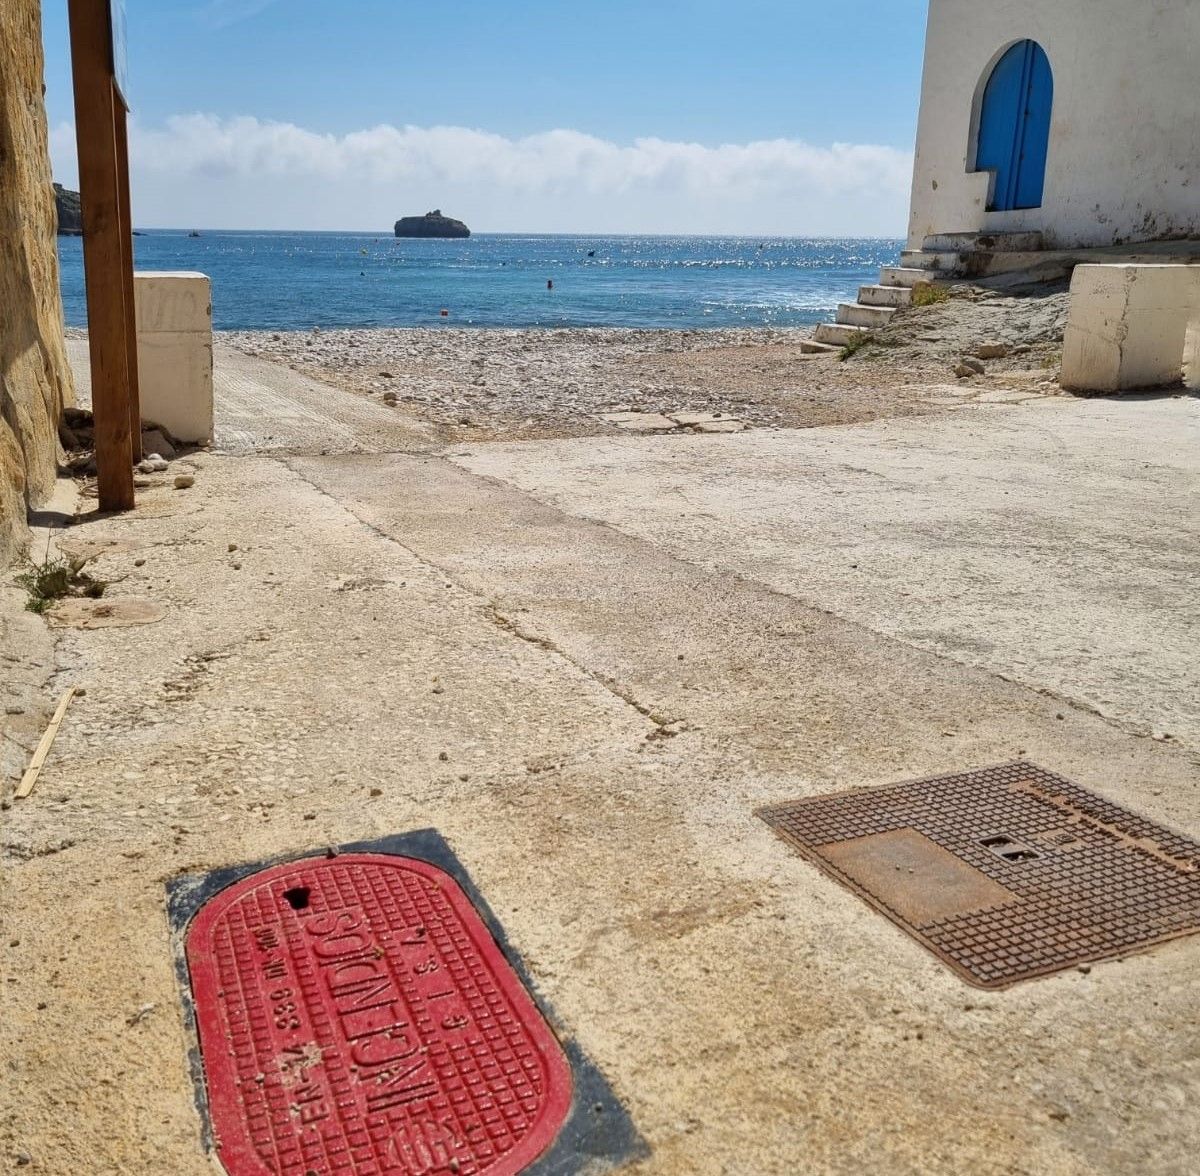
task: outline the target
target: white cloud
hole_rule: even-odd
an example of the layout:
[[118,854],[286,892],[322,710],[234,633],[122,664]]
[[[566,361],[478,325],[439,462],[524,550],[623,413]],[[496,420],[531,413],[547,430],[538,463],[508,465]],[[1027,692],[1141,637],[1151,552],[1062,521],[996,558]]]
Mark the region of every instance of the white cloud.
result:
[[[386,229],[397,216],[436,206],[484,231],[729,232],[830,235],[893,235],[904,229],[911,173],[911,154],[891,147],[845,144],[819,147],[792,139],[711,146],[646,137],[624,146],[573,130],[558,129],[516,139],[464,127],[378,126],[341,135],[319,133],[288,123],[195,114],[173,117],[159,127],[131,126],[134,220],[144,225],[220,227]],[[60,125],[52,137],[58,175],[73,177],[73,131]]]

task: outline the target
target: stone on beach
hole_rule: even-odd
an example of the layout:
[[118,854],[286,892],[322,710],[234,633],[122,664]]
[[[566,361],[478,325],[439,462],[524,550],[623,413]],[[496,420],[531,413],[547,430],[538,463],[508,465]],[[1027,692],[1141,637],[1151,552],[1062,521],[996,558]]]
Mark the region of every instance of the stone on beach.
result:
[[670,418],[656,413],[643,413],[630,412],[620,413],[602,414],[601,418],[618,428],[630,432],[648,433],[674,430],[677,426],[676,422]]

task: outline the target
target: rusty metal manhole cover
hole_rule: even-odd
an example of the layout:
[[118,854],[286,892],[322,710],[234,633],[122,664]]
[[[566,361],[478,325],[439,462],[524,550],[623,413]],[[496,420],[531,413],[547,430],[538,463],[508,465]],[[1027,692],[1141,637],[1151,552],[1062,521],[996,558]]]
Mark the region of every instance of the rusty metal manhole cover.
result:
[[229,885],[201,907],[186,935],[186,952],[214,1139],[220,1159],[231,1176],[386,1176],[403,1173],[511,1174],[525,1170],[556,1138],[572,1104],[572,1071],[562,1047],[455,878],[426,861],[382,854],[349,853],[277,864]]
[[971,772],[807,799],[760,810],[759,815],[809,860],[856,893],[939,956],[969,983],[995,989],[1087,962],[1116,957],[1200,930],[1200,846],[1031,763],[1015,763]]

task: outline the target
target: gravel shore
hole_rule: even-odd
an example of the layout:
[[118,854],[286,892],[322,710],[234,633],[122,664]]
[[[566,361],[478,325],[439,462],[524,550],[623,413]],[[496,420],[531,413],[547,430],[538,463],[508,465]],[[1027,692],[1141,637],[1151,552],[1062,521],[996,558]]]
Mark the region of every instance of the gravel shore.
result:
[[1065,294],[1020,299],[964,288],[948,302],[902,313],[878,341],[844,364],[836,355],[812,356],[800,351],[808,330],[554,330],[384,329],[220,332],[222,342],[363,395],[398,405],[433,423],[448,439],[521,438],[582,435],[616,431],[603,415],[623,412],[720,414],[754,427],[800,427],[848,423],[941,410],[959,359],[989,342],[997,352],[964,394],[1007,388],[1047,395],[1060,351]]

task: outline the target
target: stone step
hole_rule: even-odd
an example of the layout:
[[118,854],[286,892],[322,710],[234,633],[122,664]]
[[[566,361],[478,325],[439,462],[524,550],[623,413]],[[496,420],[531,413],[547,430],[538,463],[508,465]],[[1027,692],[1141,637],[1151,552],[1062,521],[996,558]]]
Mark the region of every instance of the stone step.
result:
[[880,279],[881,285],[885,287],[898,287],[910,289],[919,283],[931,281],[931,274],[927,269],[912,267],[889,266],[881,268]]
[[814,332],[813,339],[817,342],[829,344],[839,348],[847,345],[853,340],[861,336],[871,334],[868,327],[831,323],[823,323],[818,325]]
[[907,268],[919,268],[945,275],[952,275],[957,272],[961,265],[961,255],[956,252],[906,251],[901,253],[901,265]]
[[912,289],[897,285],[880,284],[860,286],[858,299],[859,303],[866,306],[890,307],[897,308],[910,305],[912,300]]
[[896,308],[847,303],[838,303],[836,321],[840,325],[851,325],[872,328],[885,327],[896,312]]
[[800,344],[800,350],[802,354],[829,354],[841,352],[841,346],[825,343],[818,342],[814,339],[802,340]]
[[1036,252],[1043,248],[1042,234],[1037,231],[1020,232],[969,232],[937,234],[924,238],[923,252]]

